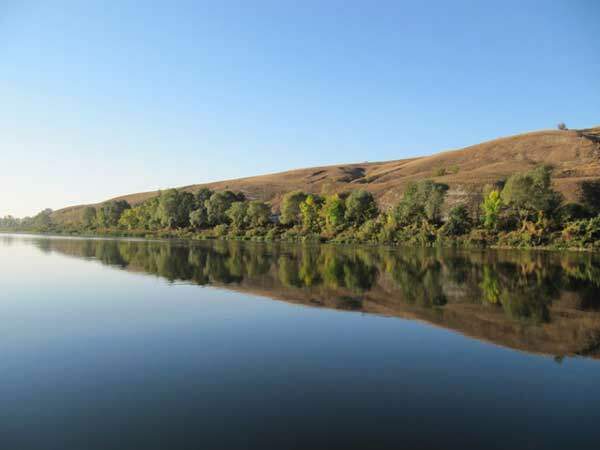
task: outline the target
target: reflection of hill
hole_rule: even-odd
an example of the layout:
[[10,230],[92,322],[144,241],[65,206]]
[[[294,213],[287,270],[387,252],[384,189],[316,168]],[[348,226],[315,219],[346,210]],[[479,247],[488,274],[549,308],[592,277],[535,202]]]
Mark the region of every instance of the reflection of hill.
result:
[[154,274],[172,281],[181,280],[203,285],[212,285],[309,306],[358,311],[419,320],[513,349],[555,355],[577,354],[600,357],[600,262],[595,255],[515,252],[468,252],[408,249],[394,250],[363,247],[262,245],[233,242],[209,242],[194,244],[120,240],[35,239],[41,249],[96,260],[132,271]]

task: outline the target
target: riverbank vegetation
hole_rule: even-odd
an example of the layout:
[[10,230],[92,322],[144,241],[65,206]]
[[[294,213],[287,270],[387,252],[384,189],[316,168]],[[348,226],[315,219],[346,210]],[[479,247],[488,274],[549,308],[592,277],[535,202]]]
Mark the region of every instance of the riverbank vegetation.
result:
[[85,207],[78,223],[66,226],[52,222],[52,210],[44,210],[33,218],[16,219],[9,216],[0,220],[0,228],[17,231],[50,232],[76,234],[124,235],[150,237],[210,238],[267,241],[309,241],[430,246],[434,245],[574,248],[600,249],[600,180],[581,182],[578,203],[567,203],[552,186],[552,169],[548,166],[540,166],[529,172],[516,174],[484,189],[481,203],[448,203],[448,185],[429,180],[409,184],[397,204],[387,209],[380,208],[370,192],[359,189],[327,195],[320,195],[298,191],[285,194],[278,209],[263,201],[247,198],[242,192],[214,191],[203,188],[194,193],[173,189],[160,192],[157,196],[132,207],[125,201],[109,201],[97,207]]

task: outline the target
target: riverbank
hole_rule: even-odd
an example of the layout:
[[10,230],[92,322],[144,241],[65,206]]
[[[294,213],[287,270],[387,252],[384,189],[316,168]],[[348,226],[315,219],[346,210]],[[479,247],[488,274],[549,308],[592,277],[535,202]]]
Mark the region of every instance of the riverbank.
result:
[[27,234],[44,236],[94,238],[130,238],[148,240],[212,241],[216,240],[227,241],[241,241],[263,243],[285,243],[292,244],[296,243],[358,245],[369,246],[423,248],[451,248],[479,250],[483,249],[506,250],[529,250],[552,251],[587,252],[600,253],[600,240],[585,246],[575,246],[562,239],[545,244],[531,245],[510,245],[506,242],[509,238],[509,233],[501,233],[482,237],[483,230],[474,230],[470,235],[449,238],[440,236],[428,241],[393,241],[361,240],[354,238],[339,239],[335,238],[329,239],[321,235],[295,233],[291,236],[284,233],[279,234],[248,236],[237,234],[216,235],[212,229],[199,232],[190,230],[121,230],[117,229],[87,230],[60,229],[45,231],[0,229],[1,234]]

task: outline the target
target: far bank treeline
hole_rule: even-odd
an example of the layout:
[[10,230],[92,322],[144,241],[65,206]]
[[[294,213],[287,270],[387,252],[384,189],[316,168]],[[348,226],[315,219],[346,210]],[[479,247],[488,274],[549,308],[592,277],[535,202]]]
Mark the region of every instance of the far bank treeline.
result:
[[9,216],[0,220],[0,228],[25,231],[164,237],[245,239],[249,240],[324,241],[348,243],[360,242],[393,245],[439,245],[582,248],[600,249],[600,180],[581,182],[578,203],[565,203],[561,194],[552,188],[550,166],[541,166],[529,172],[517,174],[484,189],[482,203],[478,205],[458,204],[446,205],[447,185],[430,180],[409,184],[398,204],[384,211],[380,209],[371,193],[361,189],[329,195],[319,195],[296,191],[284,194],[279,211],[274,211],[269,203],[246,198],[242,192],[214,191],[204,188],[194,193],[173,189],[160,192],[157,196],[133,207],[125,201],[109,201],[98,207],[85,207],[78,224],[66,226],[53,222],[51,210],[44,210],[33,218],[16,219]]

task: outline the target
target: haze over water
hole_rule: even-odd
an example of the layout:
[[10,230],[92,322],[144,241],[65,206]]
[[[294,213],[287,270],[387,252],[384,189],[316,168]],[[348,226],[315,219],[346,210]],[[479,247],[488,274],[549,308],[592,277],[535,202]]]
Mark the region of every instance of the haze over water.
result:
[[235,242],[183,243],[0,235],[1,334],[0,343],[0,445],[9,449],[224,448],[228,449],[385,448],[598,448],[600,408],[600,260],[597,255],[517,252],[476,252],[337,246],[258,245]]

